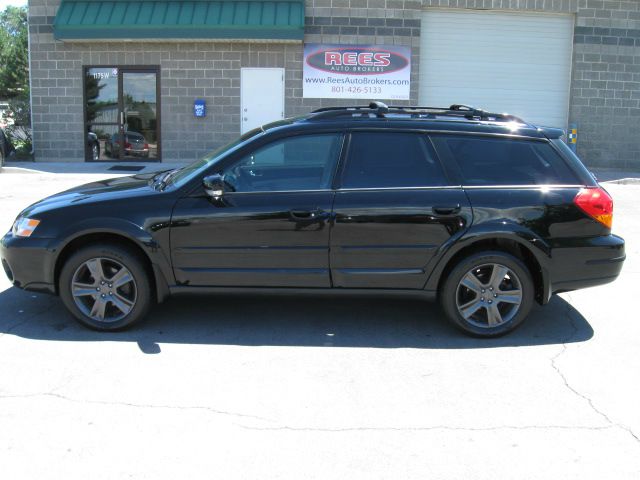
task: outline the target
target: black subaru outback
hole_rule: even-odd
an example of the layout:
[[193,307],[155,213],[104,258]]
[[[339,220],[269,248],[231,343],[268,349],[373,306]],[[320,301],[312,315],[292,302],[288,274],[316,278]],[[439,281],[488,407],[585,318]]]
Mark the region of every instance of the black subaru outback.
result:
[[222,294],[233,292],[319,292],[416,295],[439,300],[448,319],[467,332],[479,336],[496,336],[510,331],[523,322],[534,303],[547,304],[552,294],[611,282],[618,276],[625,258],[624,240],[611,234],[613,201],[561,139],[562,130],[534,126],[516,117],[453,104],[450,108],[390,107],[376,101],[369,106],[327,108],[255,129],[193,164],[175,170],[119,178],[88,184],[45,199],[25,209],[2,240],[0,256],[4,270],[16,287],[59,295],[70,312],[86,326],[101,330],[120,330],[145,316],[154,302],[160,302],[171,294],[187,293]]

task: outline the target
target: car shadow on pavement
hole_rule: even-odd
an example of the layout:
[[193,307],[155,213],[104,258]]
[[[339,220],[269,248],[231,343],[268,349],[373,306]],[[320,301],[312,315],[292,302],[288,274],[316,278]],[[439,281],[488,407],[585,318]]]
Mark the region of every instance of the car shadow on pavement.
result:
[[57,297],[26,292],[12,287],[0,293],[0,335],[13,335],[30,339],[58,341],[111,341],[136,342],[143,353],[160,353],[162,343],[258,346],[451,349],[544,345],[587,341],[593,336],[593,330],[587,320],[565,300],[555,295],[546,307],[535,305],[528,319],[520,328],[508,335],[497,339],[483,339],[471,338],[449,325],[437,304],[413,299],[366,297],[294,296],[255,296],[243,295],[171,298],[164,303],[153,308],[146,320],[124,332],[104,333],[89,330],[75,322]]

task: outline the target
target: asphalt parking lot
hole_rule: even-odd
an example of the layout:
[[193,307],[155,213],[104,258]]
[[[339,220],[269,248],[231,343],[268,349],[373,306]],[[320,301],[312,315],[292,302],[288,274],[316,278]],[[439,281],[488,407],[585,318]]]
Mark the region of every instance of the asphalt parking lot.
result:
[[[0,476],[6,479],[191,479],[195,478],[388,479],[640,479],[640,260],[640,185],[608,185],[616,203],[613,230],[627,240],[627,261],[620,279],[609,285],[558,296],[547,307],[536,307],[525,325],[508,337],[492,340],[471,339],[450,327],[437,306],[413,300],[245,296],[171,299],[153,311],[148,321],[127,332],[108,334],[92,332],[76,324],[57,298],[16,290],[3,275],[0,284]],[[43,196],[101,177],[97,174],[4,173],[0,175],[0,230],[6,231],[20,210]]]

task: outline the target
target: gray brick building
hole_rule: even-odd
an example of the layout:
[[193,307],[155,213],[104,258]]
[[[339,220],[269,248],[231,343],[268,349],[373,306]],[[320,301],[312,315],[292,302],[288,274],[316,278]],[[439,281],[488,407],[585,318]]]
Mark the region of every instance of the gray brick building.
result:
[[[30,0],[29,14],[34,143],[37,161],[74,161],[127,158],[117,139],[118,131],[144,132],[138,138],[134,132],[121,139],[135,151],[137,142],[149,144],[149,158],[164,161],[191,161],[240,134],[247,116],[245,103],[257,93],[269,99],[278,92],[259,82],[243,86],[243,69],[282,68],[283,116],[299,115],[319,106],[364,103],[356,99],[304,98],[303,85],[304,44],[385,45],[411,47],[411,80],[407,104],[434,103],[468,103],[491,109],[506,110],[532,120],[566,128],[572,123],[578,126],[578,152],[587,165],[626,168],[640,168],[640,0],[332,0],[220,1],[116,0],[109,11],[102,0]],[[163,3],[165,14],[152,28],[141,24],[147,8]],[[194,116],[194,100],[206,101],[206,117]],[[213,10],[218,8],[217,27],[202,30]],[[234,22],[223,22],[225,8],[233,9]],[[276,10],[274,22],[264,20],[272,7]],[[92,155],[92,142],[99,146],[100,156]],[[175,16],[175,25],[165,25],[170,14]],[[256,23],[252,12],[259,10],[262,20]],[[237,27],[240,16],[246,24]]]

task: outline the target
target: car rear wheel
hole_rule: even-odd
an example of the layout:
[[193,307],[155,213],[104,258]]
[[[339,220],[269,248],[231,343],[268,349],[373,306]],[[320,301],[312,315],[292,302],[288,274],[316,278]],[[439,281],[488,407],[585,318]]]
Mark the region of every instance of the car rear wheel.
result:
[[152,294],[149,276],[143,264],[137,255],[128,248],[117,245],[94,245],[83,248],[68,259],[61,270],[59,286],[60,295],[66,307],[81,323],[90,328],[103,331],[114,331],[128,327],[145,316],[151,306]]
[[513,330],[523,322],[532,307],[534,295],[534,287],[530,272],[523,262],[510,254],[496,251],[489,251],[472,255],[460,261],[449,274],[440,293],[441,304],[450,321],[471,335],[483,337],[493,337],[503,335]]
[[92,160],[96,161],[99,160],[99,156],[100,156],[99,152],[99,148],[98,144],[94,143],[93,143],[91,147]]
[[4,167],[5,162],[4,153],[1,148],[0,150],[0,170],[3,166]]

